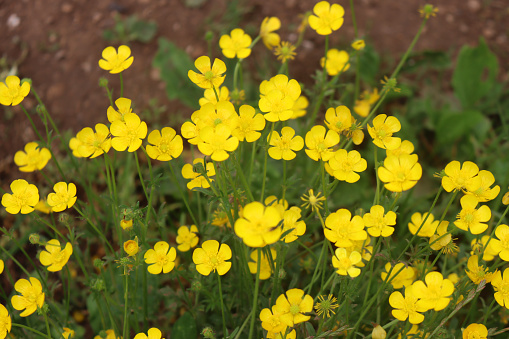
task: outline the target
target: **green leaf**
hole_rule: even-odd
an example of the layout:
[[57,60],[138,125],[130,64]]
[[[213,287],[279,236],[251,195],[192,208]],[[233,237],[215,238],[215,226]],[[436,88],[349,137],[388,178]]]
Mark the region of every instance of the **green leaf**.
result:
[[[371,84],[374,84],[376,78],[379,71],[380,63],[380,58],[378,54],[372,46],[367,45],[364,50],[360,51],[359,61],[359,65],[360,77],[362,80]],[[352,53],[352,59],[355,59],[355,57]]]
[[196,323],[194,319],[191,314],[187,312],[178,319],[174,325],[171,334],[171,339],[192,339],[197,337]]
[[141,42],[146,43],[153,39],[155,35],[157,30],[157,26],[156,22],[152,21],[146,22],[141,20],[137,20],[132,24],[131,31],[135,41],[136,40]]
[[442,117],[438,123],[436,130],[437,140],[440,145],[447,145],[458,142],[462,139],[467,138],[473,134],[480,140],[483,140],[491,126],[490,120],[477,111],[471,111],[455,112],[443,111]]
[[194,63],[184,50],[180,49],[170,41],[162,37],[158,41],[159,48],[153,61],[153,66],[159,69],[161,78],[166,84],[166,92],[169,99],[178,99],[185,104],[194,109],[198,109],[198,100],[204,93],[190,81],[187,74],[189,70],[194,69]]
[[457,65],[454,71],[452,83],[456,97],[459,99],[464,109],[472,109],[480,99],[488,95],[493,91],[496,84],[496,78],[499,67],[497,58],[489,49],[483,38],[481,38],[478,47],[474,47],[464,46],[461,50],[457,60]]

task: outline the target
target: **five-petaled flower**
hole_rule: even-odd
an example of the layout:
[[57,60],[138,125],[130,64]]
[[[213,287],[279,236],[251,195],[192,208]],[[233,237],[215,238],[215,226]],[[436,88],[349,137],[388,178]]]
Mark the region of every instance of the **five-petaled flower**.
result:
[[316,4],[313,9],[314,15],[310,15],[308,19],[309,25],[312,29],[316,31],[320,35],[328,35],[337,30],[341,27],[344,21],[343,17],[345,12],[343,7],[338,4],[331,4],[326,1],[321,1]]
[[324,233],[326,238],[338,247],[349,247],[354,245],[354,241],[365,240],[367,237],[367,233],[364,229],[364,222],[362,217],[357,215],[353,216],[353,219],[350,211],[346,209],[339,209],[339,210],[329,215],[326,219]]
[[300,136],[295,136],[295,131],[292,127],[284,126],[281,131],[281,137],[277,131],[274,131],[266,137],[270,142],[270,148],[268,149],[268,153],[270,157],[276,160],[293,160],[296,156],[296,151],[300,151],[304,145],[304,139]]
[[495,290],[494,297],[497,302],[502,306],[509,309],[509,268],[506,268],[503,273],[503,274],[499,271],[495,272],[491,283]]
[[15,106],[21,103],[25,97],[29,94],[30,90],[30,83],[25,81],[24,83],[20,85],[21,81],[17,76],[6,76],[5,83],[0,83],[0,104],[7,106],[11,105]]
[[402,192],[408,190],[414,186],[415,186],[422,176],[422,168],[418,162],[418,156],[415,154],[408,155],[404,154],[399,156],[389,156],[384,160],[384,164],[378,168],[378,175],[381,181],[384,182],[384,187],[391,192]]
[[368,124],[368,131],[370,135],[373,139],[373,143],[380,148],[392,150],[398,148],[401,143],[401,139],[396,137],[392,137],[393,133],[398,132],[401,128],[401,124],[397,118],[393,116],[388,116],[385,114],[378,114],[373,120],[373,128]]
[[198,233],[198,228],[194,225],[189,226],[191,227],[185,226],[178,227],[176,241],[180,245],[176,246],[179,251],[184,252],[188,251],[193,248],[198,244],[199,240]]
[[419,307],[423,307],[427,310],[433,309],[437,311],[443,310],[449,303],[451,299],[450,297],[454,291],[454,284],[448,279],[444,279],[440,272],[431,272],[426,275],[425,279],[426,285],[422,280],[417,281],[412,285],[415,293],[421,298],[417,303]]
[[[99,123],[95,125],[95,133],[92,128],[88,127],[84,128],[79,132],[77,133],[76,138],[74,145],[76,147],[72,154],[78,153],[79,156],[83,157],[87,157],[94,158],[98,156],[108,152],[111,147],[111,141],[109,128],[103,124]],[[70,147],[73,148],[71,144],[70,142]]]
[[277,298],[276,303],[277,308],[281,311],[280,318],[282,322],[286,323],[287,326],[292,327],[296,324],[309,320],[310,316],[304,314],[312,311],[313,307],[313,298],[309,295],[305,295],[303,290],[295,288],[287,291],[286,294],[282,294]]
[[442,177],[442,185],[444,189],[448,192],[459,190],[475,191],[479,188],[481,179],[476,175],[480,172],[478,166],[474,163],[470,161],[465,161],[462,165],[457,161],[452,161],[445,167],[444,171],[446,175]]
[[332,130],[326,131],[325,126],[317,125],[312,127],[310,131],[306,133],[305,142],[307,149],[305,149],[306,154],[312,159],[316,161],[320,160],[327,161],[334,156],[334,152],[332,148],[339,143],[340,139],[339,134]]
[[321,68],[325,68],[329,76],[334,76],[340,73],[342,73],[349,69],[350,66],[349,61],[349,54],[345,51],[340,51],[336,49],[329,49],[327,53],[326,57],[322,57],[320,61]]
[[42,265],[47,266],[47,271],[54,272],[62,270],[63,266],[65,266],[73,252],[73,248],[71,243],[67,243],[62,251],[62,249],[59,240],[55,239],[50,239],[47,243],[45,247],[46,250],[41,252],[39,258]]
[[464,195],[460,200],[460,202],[462,209],[458,215],[457,219],[454,223],[457,227],[465,231],[468,231],[475,235],[480,234],[486,230],[488,226],[487,222],[491,219],[491,212],[490,208],[486,205],[481,206],[477,210],[478,200],[474,196],[470,195]]
[[405,321],[408,317],[410,324],[420,324],[424,319],[424,315],[420,314],[428,309],[418,303],[418,297],[416,292],[412,285],[405,288],[405,297],[403,297],[402,293],[397,291],[392,293],[389,298],[389,304],[393,307],[392,314],[395,318],[401,321]]
[[159,241],[154,245],[154,249],[150,249],[145,253],[144,258],[146,263],[150,265],[147,269],[149,273],[153,274],[168,273],[173,270],[175,265],[176,255],[176,251],[174,247],[170,247],[168,243],[164,241]]
[[4,207],[5,207],[7,212],[11,214],[16,214],[21,212],[21,214],[27,214],[33,211],[35,206],[39,201],[39,193],[37,188],[34,184],[29,184],[26,180],[22,179],[17,179],[12,182],[10,186],[13,193],[12,194],[8,193],[3,194],[1,202]]
[[25,172],[31,172],[43,169],[51,158],[51,152],[46,148],[42,148],[35,142],[30,142],[25,145],[24,151],[18,151],[15,153],[14,160],[15,164],[20,167],[20,171]]
[[336,248],[335,254],[332,258],[332,264],[336,269],[336,273],[344,276],[348,275],[353,278],[358,276],[362,270],[356,267],[362,260],[361,254],[356,251],[352,251],[348,256],[345,248]]
[[0,304],[0,338],[6,338],[7,334],[11,331],[12,325],[12,321],[7,309],[4,305]]
[[246,205],[243,210],[242,217],[237,220],[234,225],[235,233],[241,238],[247,246],[254,247],[260,247],[277,242],[280,238],[281,232],[281,228],[277,227],[282,218],[281,214],[275,206],[264,206],[262,203],[254,201]]
[[119,73],[125,70],[130,67],[133,62],[134,58],[131,54],[131,51],[129,47],[125,45],[121,45],[118,49],[118,53],[113,46],[106,47],[103,51],[102,54],[103,59],[99,59],[99,67],[113,74]]
[[196,269],[201,275],[208,276],[212,272],[216,272],[217,270],[218,275],[225,275],[230,269],[233,263],[226,261],[232,258],[232,252],[230,248],[227,244],[219,244],[219,242],[215,240],[208,240],[203,243],[201,248],[195,249],[192,256],[193,261],[196,265]]
[[279,18],[275,17],[267,17],[262,20],[259,34],[265,46],[270,50],[279,45],[280,41],[280,37],[278,33],[273,32],[277,30],[281,27],[281,22]]
[[164,127],[161,131],[157,130],[153,130],[148,136],[148,142],[153,145],[147,145],[146,150],[150,158],[161,161],[169,161],[178,157],[179,157],[183,150],[183,144],[182,137],[176,134],[176,131],[172,128],[168,127]]
[[20,315],[21,317],[25,317],[30,315],[43,306],[44,302],[45,295],[42,291],[42,286],[40,282],[37,278],[31,277],[30,276],[29,280],[24,279],[20,279],[15,283],[14,287],[16,291],[21,293],[21,295],[14,295],[11,299],[11,301],[13,308],[19,311],[24,310]]
[[120,120],[116,120],[111,124],[110,129],[113,138],[110,145],[117,151],[123,151],[127,149],[130,152],[135,152],[142,144],[142,140],[147,136],[147,124],[143,121],[141,121],[138,115],[134,113],[126,113],[124,116],[124,121]]
[[245,33],[242,29],[236,28],[231,31],[229,35],[224,35],[220,37],[219,44],[223,53],[227,58],[233,58],[238,57],[239,59],[243,59],[247,57],[251,54],[251,50],[250,46],[252,41],[251,37]]
[[61,212],[67,208],[71,208],[77,200],[76,193],[77,193],[75,184],[73,183],[57,182],[53,188],[55,193],[50,193],[47,198],[48,205],[52,207],[52,212]]
[[224,81],[225,76],[223,75],[226,71],[226,67],[225,63],[221,60],[216,58],[211,67],[211,62],[209,56],[201,56],[195,60],[195,66],[201,74],[197,73],[192,70],[188,70],[188,76],[191,81],[201,88],[207,89],[212,88],[218,89]]

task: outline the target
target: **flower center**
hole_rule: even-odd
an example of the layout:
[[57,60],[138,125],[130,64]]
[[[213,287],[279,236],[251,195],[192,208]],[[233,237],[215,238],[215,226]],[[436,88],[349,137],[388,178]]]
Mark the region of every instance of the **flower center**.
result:
[[295,316],[296,314],[300,313],[300,306],[296,304],[294,304],[290,306],[290,313]]

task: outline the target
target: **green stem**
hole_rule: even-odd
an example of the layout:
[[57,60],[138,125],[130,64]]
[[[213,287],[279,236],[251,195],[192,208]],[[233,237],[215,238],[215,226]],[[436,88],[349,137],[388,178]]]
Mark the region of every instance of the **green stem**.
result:
[[256,275],[255,288],[253,302],[251,313],[251,319],[248,339],[252,339],[253,335],[255,319],[256,319],[257,305],[258,299],[259,285],[260,279],[259,279],[261,260],[261,249],[257,247],[257,268]]
[[123,77],[122,72],[119,73],[120,83],[120,97],[123,97]]
[[188,198],[184,191],[183,191],[177,178],[171,160],[168,164],[171,173],[172,179],[179,192],[179,193],[183,200],[187,210],[191,217],[195,225],[199,225],[189,204]]
[[129,280],[129,276],[126,272],[126,268],[124,268],[125,282],[124,303],[125,303],[124,308],[124,319],[123,334],[123,338],[128,338],[129,325],[128,320],[128,311],[129,297],[128,290]]
[[232,159],[236,168],[237,172],[237,174],[240,178],[245,190],[249,197],[250,201],[250,202],[254,201],[254,197],[251,191],[248,183],[245,177],[242,169],[235,155],[235,153],[232,153]]
[[47,337],[48,339],[52,339],[51,333],[49,325],[47,313],[43,311],[45,322],[47,333]]
[[219,296],[221,307],[222,320],[223,328],[223,337],[227,338],[228,336],[228,334],[226,326],[225,316],[223,299],[221,283],[221,281],[219,273],[216,272],[218,283],[219,292]]
[[271,131],[270,129],[266,150],[265,148],[264,163],[263,176],[261,193],[260,200],[263,204],[265,190],[266,180],[267,165],[268,157],[268,150],[272,136],[274,130],[275,122],[272,122],[271,127]]
[[112,246],[108,240],[104,235],[90,219],[84,214],[83,213],[77,205],[73,205],[74,209],[81,215],[94,230],[108,247],[112,253],[116,252],[114,251]]
[[39,331],[32,328],[33,327],[26,326],[22,324],[12,323],[12,326],[21,328],[27,330],[28,330],[37,334],[42,337],[47,338],[47,335]]

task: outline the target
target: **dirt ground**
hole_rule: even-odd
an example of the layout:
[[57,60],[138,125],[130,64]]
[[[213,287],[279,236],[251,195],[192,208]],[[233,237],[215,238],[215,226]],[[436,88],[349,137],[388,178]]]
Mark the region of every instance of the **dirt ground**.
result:
[[[135,42],[130,45],[135,59],[132,66],[125,74],[125,96],[131,98],[140,112],[147,107],[150,99],[157,98],[159,105],[168,107],[162,119],[176,113],[189,116],[192,111],[176,102],[167,100],[163,83],[151,64],[157,49],[157,37],[165,37],[187,52],[193,59],[206,53],[205,33],[214,23],[221,22],[229,1],[225,0],[28,0],[0,0],[0,57],[4,57],[10,67],[18,61],[18,76],[32,79],[34,88],[42,98],[57,124],[62,130],[71,129],[76,132],[82,128],[106,121],[106,110],[109,104],[103,89],[98,87],[99,78],[105,76],[118,88],[118,76],[111,75],[98,67],[101,51],[110,44],[102,38],[103,30],[113,27],[116,13],[125,17],[134,14],[144,20],[154,20],[158,26],[156,37],[148,44]],[[485,38],[492,51],[496,53],[503,69],[508,70],[509,52],[508,36],[509,8],[508,0],[434,0],[439,10],[438,15],[430,20],[415,50],[446,50],[455,54],[463,44],[476,45],[480,36]],[[354,4],[360,34],[382,54],[392,55],[396,58],[408,47],[418,28],[420,21],[418,9],[427,2],[418,0],[355,0]],[[280,32],[284,41],[295,39],[296,35],[289,35],[288,27],[298,25],[299,15],[311,9],[316,1],[298,0],[239,0],[237,9],[242,15],[240,26],[253,25],[257,28],[265,16],[279,16],[283,26]],[[23,113],[16,107],[9,112],[2,107],[0,113],[0,183],[5,190],[12,176],[14,153],[36,137]],[[319,59],[322,55],[324,40],[309,29],[295,59],[290,65],[297,72],[291,76],[302,82],[311,82],[310,75],[319,65]],[[347,46],[354,38],[348,0],[335,0],[346,8],[345,22],[342,28],[331,36],[331,46]],[[24,102],[26,108],[34,108],[37,102],[31,94]],[[201,3],[197,6],[192,7],[190,3]]]

